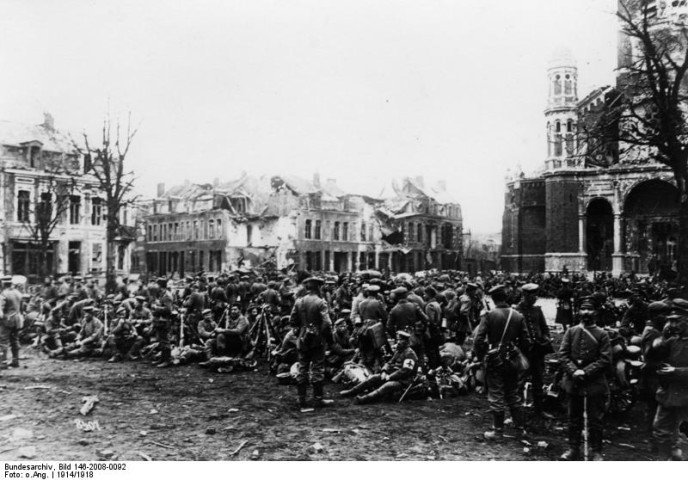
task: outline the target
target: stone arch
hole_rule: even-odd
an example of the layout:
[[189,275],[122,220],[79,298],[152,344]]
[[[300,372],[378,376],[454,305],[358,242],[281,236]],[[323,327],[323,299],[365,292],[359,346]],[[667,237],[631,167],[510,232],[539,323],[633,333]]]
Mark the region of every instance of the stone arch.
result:
[[611,270],[612,267],[614,215],[613,208],[611,202],[606,198],[597,196],[589,200],[586,205],[586,245],[585,245],[588,261],[588,270]]
[[659,273],[666,277],[673,277],[672,268],[675,262],[677,253],[678,227],[678,190],[673,184],[666,180],[656,178],[637,182],[627,190],[623,205],[627,259],[628,264],[625,268],[641,273]]

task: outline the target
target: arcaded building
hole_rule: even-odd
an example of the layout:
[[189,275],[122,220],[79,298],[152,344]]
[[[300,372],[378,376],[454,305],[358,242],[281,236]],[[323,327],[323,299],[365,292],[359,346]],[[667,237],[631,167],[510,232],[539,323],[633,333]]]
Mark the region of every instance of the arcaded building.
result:
[[[582,155],[577,140],[577,131],[588,115],[593,115],[614,97],[615,87],[600,87],[579,100],[577,89],[578,75],[575,59],[567,50],[560,50],[551,59],[547,73],[549,84],[544,126],[547,132],[547,153],[541,171],[533,175],[517,174],[507,180],[503,220],[501,261],[503,270],[524,273],[536,271],[560,272],[565,269],[572,272],[610,271],[617,275],[624,272],[649,273],[668,271],[675,267],[678,226],[677,190],[670,170],[648,156],[619,154],[618,146],[611,144],[602,154]],[[620,54],[620,74],[624,73]]]

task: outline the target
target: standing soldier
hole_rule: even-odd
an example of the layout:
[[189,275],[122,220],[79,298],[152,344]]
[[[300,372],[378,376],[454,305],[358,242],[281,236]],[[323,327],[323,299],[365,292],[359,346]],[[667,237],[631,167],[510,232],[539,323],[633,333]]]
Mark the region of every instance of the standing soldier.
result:
[[[22,304],[22,295],[12,284],[12,276],[6,276],[1,278],[3,290],[0,296],[0,369],[7,368],[8,364],[12,367],[19,367],[19,330],[23,327]],[[11,349],[12,360],[9,364],[8,349]]]
[[459,297],[457,334],[457,345],[462,346],[466,338],[478,324],[480,311],[478,295],[478,285],[474,283],[467,283],[465,293]]
[[495,304],[495,308],[486,314],[482,319],[477,330],[474,343],[474,347],[479,360],[486,360],[486,381],[488,392],[489,409],[493,417],[493,428],[484,434],[486,440],[497,440],[502,439],[505,416],[505,408],[509,408],[515,427],[519,429],[524,429],[524,421],[521,408],[522,400],[521,391],[519,387],[519,372],[510,368],[509,363],[510,353],[514,351],[513,347],[518,346],[522,352],[528,351],[530,343],[523,316],[508,305],[506,292],[502,284],[492,288],[489,292]]
[[581,301],[578,315],[581,323],[569,328],[565,333],[559,350],[559,354],[565,374],[562,384],[568,395],[568,418],[569,422],[568,433],[569,449],[561,456],[561,460],[578,460],[581,456],[580,448],[585,417],[587,414],[590,444],[593,452],[592,461],[603,461],[602,453],[604,405],[609,389],[605,374],[611,363],[612,352],[608,333],[595,324],[596,314],[593,301],[587,298]]
[[372,371],[375,372],[379,371],[384,362],[384,353],[383,348],[387,346],[386,339],[384,335],[384,326],[387,319],[387,313],[383,302],[378,295],[380,288],[378,285],[370,285],[366,288],[365,297],[358,305],[360,316],[356,319],[362,322],[361,326],[357,328],[354,335],[355,343],[358,347],[362,363]]
[[683,453],[680,447],[679,427],[682,422],[688,421],[688,302],[682,299],[676,299],[671,314],[667,318],[667,325],[664,331],[664,336],[654,340],[648,354],[648,358],[658,363],[663,363],[662,367],[657,370],[660,385],[656,395],[659,405],[653,425],[653,436],[660,454],[665,458],[672,460],[682,460]]
[[444,343],[444,340],[441,328],[442,324],[442,309],[437,299],[437,291],[432,287],[425,288],[426,301],[425,312],[428,319],[428,324],[426,338],[426,354],[428,358],[429,367],[434,369],[438,367],[440,363],[439,347]]
[[420,307],[415,303],[411,302],[407,299],[408,291],[405,287],[398,287],[392,291],[393,297],[397,300],[397,304],[390,310],[389,316],[386,327],[389,337],[394,337],[396,331],[406,331],[410,333],[415,327],[417,321],[422,321],[424,325],[427,324],[427,317]]
[[524,316],[526,326],[531,345],[527,355],[529,362],[529,369],[524,373],[523,380],[530,376],[533,395],[533,406],[537,415],[543,415],[543,380],[545,365],[545,356],[554,352],[552,345],[548,327],[543,313],[540,307],[535,305],[540,285],[529,283],[522,286],[522,299],[515,309]]
[[570,287],[570,282],[568,278],[561,278],[562,285],[557,294],[558,303],[557,304],[557,311],[555,321],[555,323],[561,324],[565,331],[573,322],[573,292]]
[[297,300],[291,313],[290,322],[292,326],[299,329],[297,343],[299,368],[297,379],[298,402],[301,409],[307,406],[306,400],[309,378],[313,388],[313,397],[315,406],[323,406],[323,388],[326,344],[332,344],[332,324],[329,315],[327,303],[320,297],[319,292],[323,282],[320,278],[310,277],[303,281],[307,294]]

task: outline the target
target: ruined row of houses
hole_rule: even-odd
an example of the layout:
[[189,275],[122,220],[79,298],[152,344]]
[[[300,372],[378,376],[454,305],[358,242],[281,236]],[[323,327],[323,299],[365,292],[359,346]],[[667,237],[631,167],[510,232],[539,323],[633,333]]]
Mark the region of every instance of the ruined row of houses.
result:
[[224,183],[217,181],[202,185],[188,183],[167,189],[159,184],[157,197],[146,203],[144,251],[147,274],[184,276],[199,271],[213,272],[230,271],[241,268],[289,269],[338,272],[374,269],[392,272],[410,272],[429,269],[460,269],[462,264],[462,219],[460,206],[447,192],[444,184],[427,188],[422,178],[402,178],[376,197],[345,192],[331,179],[321,183],[317,174],[312,181],[290,175],[253,177],[245,174],[238,179]]
[[[222,183],[198,184],[187,183],[167,189],[159,184],[157,196],[121,210],[121,231],[114,245],[117,274],[186,275],[200,271],[215,273],[253,267],[338,272],[376,269],[392,272],[411,272],[430,269],[479,269],[481,265],[464,258],[463,229],[460,204],[448,193],[445,184],[426,186],[423,177],[405,178],[391,182],[378,194],[372,196],[344,192],[333,179],[321,183],[317,174],[310,180],[291,175],[253,177],[243,174],[240,178]],[[102,275],[106,267],[106,220],[108,212],[97,179],[87,171],[73,136],[57,130],[49,114],[40,126],[0,121],[0,274],[24,275],[37,282],[44,275]]]

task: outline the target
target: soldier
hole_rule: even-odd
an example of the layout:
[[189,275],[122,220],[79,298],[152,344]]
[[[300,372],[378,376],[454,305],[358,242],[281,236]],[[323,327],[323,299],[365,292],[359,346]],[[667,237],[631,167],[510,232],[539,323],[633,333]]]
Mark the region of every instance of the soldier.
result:
[[444,343],[444,339],[441,328],[442,324],[442,309],[438,301],[436,290],[432,287],[425,288],[426,302],[425,312],[428,319],[426,341],[426,347],[425,351],[428,358],[428,363],[430,368],[437,368],[440,363],[439,347]]
[[458,320],[456,328],[456,338],[458,346],[463,346],[466,338],[478,324],[480,311],[478,295],[478,285],[474,283],[467,283],[465,293],[459,296],[458,315],[457,313]]
[[348,280],[343,279],[340,285],[335,294],[335,303],[337,307],[340,311],[346,309],[351,309],[353,297],[351,291],[350,285]]
[[327,304],[319,295],[320,288],[323,282],[320,278],[309,277],[303,283],[308,293],[296,301],[290,317],[290,324],[294,327],[299,329],[297,344],[298,348],[299,370],[297,378],[298,404],[302,408],[307,406],[306,400],[309,378],[313,388],[313,399],[316,406],[324,406],[323,394],[325,346],[332,343],[332,323],[330,319]]
[[[418,367],[418,358],[409,345],[410,334],[405,331],[398,331],[397,336],[396,352],[389,362],[383,366],[381,373],[372,376],[350,389],[341,391],[340,395],[344,397],[356,395],[355,403],[360,404],[370,403],[377,400],[386,395],[402,391],[410,385],[415,379]],[[372,389],[373,391],[364,395],[357,395]]]
[[522,298],[516,309],[524,318],[531,346],[526,354],[529,361],[529,369],[524,373],[523,380],[530,377],[532,387],[534,411],[538,415],[543,415],[543,380],[545,365],[545,356],[554,352],[547,324],[543,313],[540,307],[535,305],[540,285],[529,283],[522,287]]
[[218,324],[214,321],[212,309],[205,309],[202,313],[202,318],[197,326],[197,331],[200,338],[205,343],[206,358],[209,359],[214,356],[215,350],[215,343],[210,344],[211,340],[216,336],[215,328],[216,330]]
[[107,341],[109,347],[114,349],[116,353],[107,361],[111,363],[121,361],[122,359],[133,360],[137,359],[135,353],[138,349],[137,343],[142,339],[137,335],[135,327],[132,322],[127,316],[127,310],[121,307],[117,309],[115,320],[113,323],[113,327]]
[[[3,290],[0,296],[0,369],[7,368],[8,365],[12,367],[19,367],[19,331],[23,327],[22,302],[22,296],[12,283],[12,276],[6,276],[1,278]],[[9,363],[8,350],[11,350],[12,358],[11,364]]]
[[172,313],[170,309],[162,306],[158,306],[153,311],[151,336],[158,344],[158,348],[161,353],[161,359],[157,363],[157,368],[166,368],[171,366],[171,348],[170,331],[171,315]]
[[555,322],[561,325],[565,331],[573,322],[573,291],[570,287],[570,280],[567,278],[562,278],[561,281],[562,285],[557,294],[558,303],[557,304],[557,310]]
[[589,435],[592,451],[592,461],[602,461],[604,405],[609,389],[605,374],[611,363],[612,354],[609,335],[594,323],[597,317],[593,301],[588,298],[581,300],[578,315],[581,323],[569,328],[565,333],[558,353],[564,370],[563,386],[568,395],[568,435],[569,449],[561,456],[561,460],[578,460],[581,456],[580,448],[584,423],[584,416],[587,412]]
[[228,317],[226,321],[226,325],[218,325],[215,329],[216,338],[210,341],[210,349],[214,348],[226,355],[233,356],[239,356],[246,352],[249,344],[249,339],[248,335],[249,327],[249,321],[241,313],[239,303],[235,303],[230,309]]
[[[652,427],[658,405],[656,398],[656,394],[659,387],[659,378],[657,371],[661,365],[657,361],[653,361],[652,355],[650,352],[652,344],[654,340],[662,337],[662,333],[666,323],[667,316],[671,311],[671,306],[664,302],[651,302],[648,307],[649,319],[641,337],[641,347],[645,360],[645,365],[641,372],[639,384],[640,397],[647,403],[646,416],[646,427],[650,435],[652,434]],[[651,449],[656,450],[656,445],[653,444]]]
[[379,297],[380,286],[371,284],[366,287],[365,297],[358,305],[360,325],[356,330],[354,336],[354,342],[358,349],[360,354],[362,363],[372,371],[377,372],[382,367],[384,355],[384,348],[388,348],[386,337],[384,331],[384,324],[387,319],[387,312],[383,300]]
[[637,289],[633,291],[629,301],[630,305],[629,307],[623,315],[619,331],[623,336],[629,338],[635,335],[640,335],[642,332],[649,318],[648,304],[642,300],[639,290]]
[[392,337],[394,333],[401,330],[410,332],[414,329],[416,322],[420,320],[427,325],[427,317],[420,307],[415,303],[410,302],[407,298],[408,290],[404,287],[398,287],[392,291],[393,297],[397,300],[397,304],[390,310],[389,317],[387,323],[387,331],[389,336]]
[[61,349],[52,351],[50,354],[51,359],[59,355],[65,355],[69,358],[91,356],[97,354],[102,354],[102,349],[104,327],[101,321],[95,316],[97,312],[94,307],[89,305],[82,308],[84,315],[76,341],[70,345]]
[[269,281],[266,288],[258,294],[256,305],[267,305],[269,313],[279,317],[281,312],[281,301],[277,287],[277,283],[273,281]]
[[495,304],[495,308],[486,314],[482,319],[478,327],[474,342],[474,348],[479,360],[486,360],[486,379],[488,394],[489,409],[493,417],[493,428],[483,434],[487,440],[500,440],[503,436],[503,431],[505,416],[505,408],[509,408],[515,427],[521,430],[525,427],[521,408],[522,400],[521,390],[519,386],[519,372],[514,370],[510,365],[509,360],[514,351],[514,346],[518,346],[522,352],[528,352],[530,345],[528,334],[523,316],[508,305],[506,292],[502,285],[497,285],[488,291]]
[[345,362],[351,360],[355,353],[355,348],[352,347],[352,340],[345,319],[341,318],[336,321],[334,325],[333,341],[330,349],[327,353],[327,362],[331,372],[335,372],[341,368]]
[[683,460],[683,453],[680,447],[679,428],[682,422],[688,421],[688,302],[682,299],[675,299],[671,313],[667,318],[667,323],[663,336],[654,340],[647,357],[654,362],[664,364],[657,371],[660,386],[655,397],[659,404],[653,426],[653,436],[660,454],[665,458],[672,460]]

